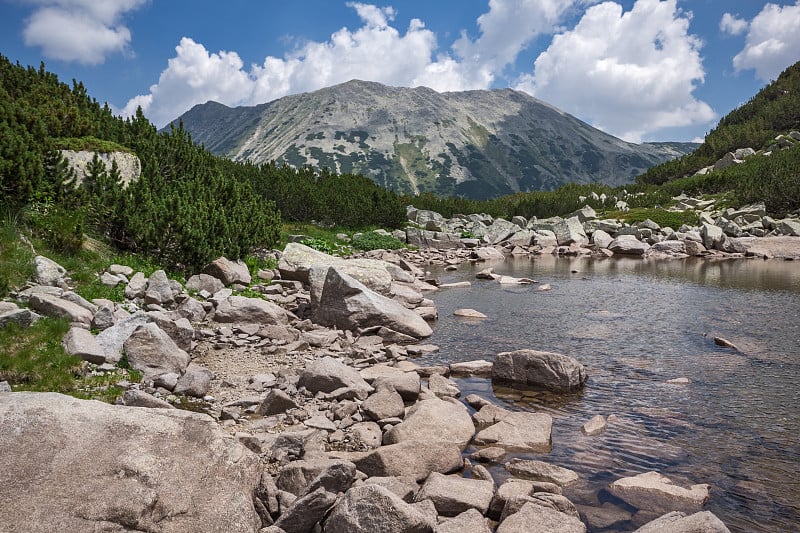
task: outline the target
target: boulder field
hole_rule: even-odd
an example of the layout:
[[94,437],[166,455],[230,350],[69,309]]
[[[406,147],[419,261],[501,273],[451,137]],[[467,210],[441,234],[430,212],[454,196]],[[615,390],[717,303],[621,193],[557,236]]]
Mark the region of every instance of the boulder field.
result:
[[[495,355],[494,361],[473,361],[433,367],[418,366],[411,358],[438,349],[421,341],[430,334],[435,284],[421,269],[432,261],[458,263],[468,256],[426,249],[402,253],[375,251],[351,263],[292,243],[279,257],[277,270],[260,273],[255,284],[242,264],[221,258],[182,285],[159,271],[148,276],[114,264],[100,278],[110,285],[125,284],[126,302],[86,301],[72,291],[65,271],[45,258],[37,260],[37,281],[14,295],[25,307],[3,301],[0,319],[26,325],[43,315],[68,317],[74,325],[63,341],[66,350],[83,358],[88,371],[115,374],[122,357],[143,379],[117,382],[125,391],[117,406],[50,393],[11,392],[11,386],[0,382],[0,499],[0,524],[11,531],[240,531],[265,533],[411,531],[583,532],[600,517],[619,516],[619,523],[631,520],[630,507],[645,510],[652,521],[640,524],[642,532],[728,531],[715,515],[702,510],[711,494],[707,485],[680,486],[656,471],[616,480],[607,487],[625,508],[606,502],[601,513],[576,507],[565,495],[582,476],[547,460],[559,422],[547,414],[513,411],[473,394],[464,399],[452,376],[479,376],[508,386],[540,388],[566,395],[591,385],[591,373],[576,356],[525,349]],[[616,418],[586,421],[586,435],[600,433]]]

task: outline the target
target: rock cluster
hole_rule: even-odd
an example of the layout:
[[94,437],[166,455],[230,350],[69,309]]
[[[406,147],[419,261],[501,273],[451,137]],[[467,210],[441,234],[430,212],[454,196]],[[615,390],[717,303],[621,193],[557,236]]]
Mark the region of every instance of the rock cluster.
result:
[[[141,384],[129,384],[119,407],[49,395],[0,392],[0,462],[8,478],[0,494],[40,475],[44,464],[48,481],[31,489],[27,502],[41,502],[42,512],[32,515],[23,499],[0,509],[0,522],[31,531],[79,531],[113,527],[156,531],[259,531],[266,533],[321,531],[535,531],[586,531],[585,520],[561,489],[577,482],[577,473],[545,461],[513,457],[520,453],[546,454],[551,450],[553,421],[549,414],[511,411],[475,396],[464,399],[451,375],[484,376],[517,386],[534,386],[571,393],[588,382],[585,367],[566,355],[526,350],[497,355],[495,362],[476,361],[436,367],[419,367],[408,357],[437,349],[417,342],[431,330],[419,309],[436,307],[422,293],[436,288],[424,280],[425,273],[400,255],[378,251],[351,263],[291,244],[281,257],[270,284],[253,284],[244,266],[221,258],[183,286],[159,271],[147,276],[115,264],[101,275],[106,284],[124,284],[127,302],[84,301],[69,290],[69,279],[53,273],[51,285],[34,285],[16,294],[47,315],[68,316],[74,325],[63,341],[68,350],[85,358],[96,371],[111,367],[123,357],[144,377]],[[709,512],[697,519],[671,511],[697,511],[707,498],[700,485],[685,490],[653,475],[616,481],[621,499],[665,515],[653,526],[679,529],[717,520]],[[476,462],[503,464],[511,476],[499,485],[487,468]],[[195,406],[210,416],[173,409],[192,395],[204,399]],[[36,447],[42,457],[11,453],[21,448]],[[73,462],[93,461],[75,477]],[[80,494],[79,503],[53,494]],[[3,305],[1,317],[19,310]],[[468,445],[476,450],[465,460]],[[83,454],[87,446],[98,453]]]
[[[417,247],[450,252],[451,256],[480,260],[501,259],[507,255],[552,254],[565,255],[631,256],[714,257],[735,255],[772,256],[772,252],[761,252],[756,245],[757,237],[800,237],[800,216],[776,220],[767,216],[764,204],[714,210],[714,200],[705,201],[681,195],[675,199],[678,211],[692,210],[698,214],[700,222],[694,226],[686,225],[676,228],[662,227],[650,220],[629,224],[616,219],[599,219],[594,209],[587,205],[567,216],[528,220],[518,215],[509,221],[483,214],[461,215],[446,219],[436,212],[408,208],[409,220],[413,225],[394,235]],[[464,250],[459,254],[453,254],[452,250]],[[792,251],[788,257],[795,258]]]

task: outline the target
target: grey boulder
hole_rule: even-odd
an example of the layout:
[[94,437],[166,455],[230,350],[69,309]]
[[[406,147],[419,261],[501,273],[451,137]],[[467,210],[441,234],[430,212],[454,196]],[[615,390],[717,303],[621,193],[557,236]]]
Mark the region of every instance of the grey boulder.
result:
[[403,422],[393,427],[384,434],[384,442],[388,444],[394,444],[406,441],[445,441],[454,444],[463,450],[474,435],[474,425],[467,409],[464,405],[455,400],[426,399],[419,402],[409,409]]
[[687,516],[686,514],[678,511],[673,511],[662,516],[652,521],[637,529],[635,533],[731,533],[721,520],[712,513],[708,511],[698,512]]
[[322,325],[350,330],[363,329],[383,326],[397,332],[416,338],[428,337],[432,334],[432,330],[425,320],[412,310],[408,309],[398,302],[377,293],[336,267],[328,267],[325,276],[324,287],[316,310],[313,317],[313,321]]
[[6,395],[0,405],[0,458],[4,479],[0,487],[0,524],[9,531],[48,532],[122,531],[127,530],[179,533],[188,531],[252,533],[261,526],[252,498],[258,479],[258,458],[225,432],[209,416],[173,409],[143,409],[82,400],[54,393],[19,393]]
[[267,325],[283,325],[288,324],[288,316],[286,311],[278,305],[260,298],[252,298],[240,296],[230,296],[220,302],[213,316],[214,321],[222,323],[249,323]]
[[486,514],[494,494],[494,482],[467,478],[456,475],[445,475],[435,472],[430,474],[425,483],[414,499],[418,502],[429,499],[433,502],[439,515],[452,517],[471,509],[476,509],[482,514]]
[[588,378],[585,367],[574,358],[563,354],[524,349],[511,352],[504,352],[497,355],[495,359],[492,371],[492,380],[498,382],[540,387],[556,392],[570,392],[578,390],[583,387]]
[[654,471],[651,471],[634,476],[619,479],[609,484],[608,489],[610,493],[636,508],[659,513],[667,513],[671,511],[699,511],[708,500],[710,487],[708,484],[695,484],[688,488],[681,487],[672,483],[670,479]]
[[133,368],[143,373],[143,380],[149,381],[163,374],[183,374],[190,362],[190,356],[178,347],[170,337],[154,323],[147,323],[137,328],[124,343],[124,350],[129,362]]
[[431,533],[435,524],[428,516],[384,487],[373,484],[366,484],[361,486],[352,488],[335,505],[324,525],[324,532],[329,533],[363,533],[386,532]]

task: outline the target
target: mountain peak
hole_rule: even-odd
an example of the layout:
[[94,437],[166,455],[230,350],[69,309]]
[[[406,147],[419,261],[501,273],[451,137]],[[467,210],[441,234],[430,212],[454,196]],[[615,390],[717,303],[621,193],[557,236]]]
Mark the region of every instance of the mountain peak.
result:
[[306,165],[329,168],[340,173],[361,173],[387,188],[410,193],[432,192],[436,194],[486,198],[520,191],[550,190],[569,182],[617,185],[628,183],[651,166],[674,156],[673,152],[651,145],[632,145],[596,129],[570,115],[527,94],[511,89],[480,90],[440,93],[426,87],[404,88],[355,79],[334,86],[283,98],[253,107],[228,108],[215,102],[196,106],[180,118],[193,138],[218,154],[259,163],[273,160],[298,167]]

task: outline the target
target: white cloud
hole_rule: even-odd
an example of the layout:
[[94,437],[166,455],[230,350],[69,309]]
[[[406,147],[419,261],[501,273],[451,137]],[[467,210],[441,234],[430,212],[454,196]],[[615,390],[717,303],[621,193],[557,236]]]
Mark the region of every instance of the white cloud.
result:
[[747,31],[749,24],[746,20],[742,19],[728,13],[724,13],[720,23],[720,30],[731,35],[739,35]]
[[765,5],[761,12],[750,22],[744,49],[733,58],[733,64],[736,71],[754,69],[758,78],[767,81],[773,80],[787,67],[800,59],[800,0],[794,5],[780,6],[770,3]]
[[476,82],[488,87],[505,67],[515,61],[519,53],[534,39],[539,35],[553,33],[565,14],[576,4],[578,0],[490,0],[488,12],[481,15],[477,20],[481,35],[475,40],[471,40],[465,33],[453,46],[453,50],[461,60],[464,69],[472,73]]
[[92,65],[103,63],[108,54],[127,51],[131,40],[131,31],[120,21],[124,14],[143,5],[148,0],[28,0],[26,2],[37,6],[32,15],[26,20],[23,34],[26,45],[41,47],[45,56],[49,58]]
[[391,25],[397,12],[392,8],[352,2],[348,3],[362,20],[362,26],[354,30],[344,27],[332,34],[327,42],[308,42],[282,57],[268,56],[262,64],[245,68],[236,52],[209,53],[203,45],[184,37],[157,83],[150,87],[149,94],[136,96],[127,103],[121,113],[129,115],[140,105],[151,120],[159,126],[172,120],[196,104],[212,99],[231,106],[259,104],[290,94],[314,90],[357,78],[397,86],[427,86],[439,92],[489,88],[499,72],[515,60],[520,51],[537,35],[554,31],[562,16],[574,5],[590,3],[597,0],[489,0],[489,11],[478,19],[481,35],[474,41],[464,35],[454,44],[452,53],[439,51],[436,36],[422,21],[413,18],[404,34]]
[[678,9],[675,0],[637,0],[630,12],[623,12],[623,7],[614,2],[606,2],[589,8],[574,29],[555,36],[549,48],[536,59],[534,73],[520,78],[518,87],[570,113],[581,117],[599,128],[630,141],[637,142],[661,129],[709,123],[716,115],[707,103],[697,100],[692,94],[697,83],[703,83],[705,74],[700,53],[702,41],[687,32],[692,14]]

